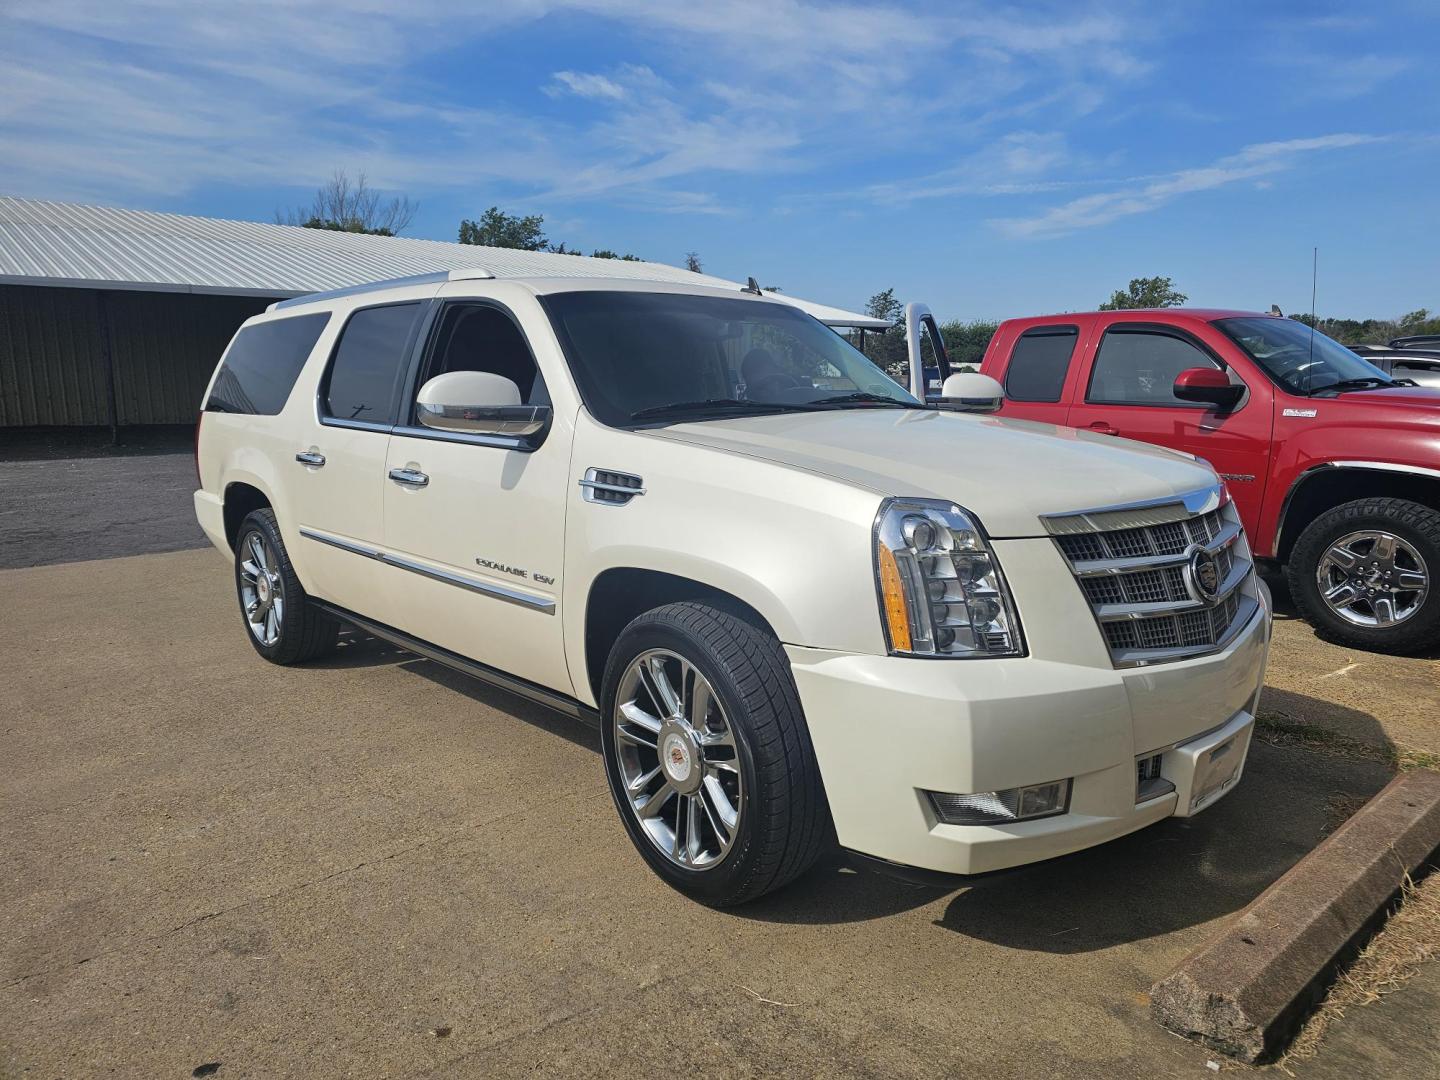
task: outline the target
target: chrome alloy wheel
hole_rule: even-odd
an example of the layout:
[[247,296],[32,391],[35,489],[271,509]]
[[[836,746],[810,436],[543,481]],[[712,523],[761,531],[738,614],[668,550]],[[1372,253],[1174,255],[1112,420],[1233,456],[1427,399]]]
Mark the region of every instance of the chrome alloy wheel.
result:
[[250,630],[260,644],[267,647],[273,646],[279,640],[284,612],[284,596],[277,555],[260,531],[251,530],[242,538],[240,548],[243,560],[240,567],[240,586],[242,607]]
[[635,657],[619,681],[613,720],[613,750],[627,803],[652,844],[676,865],[695,871],[718,864],[730,850],[736,837],[742,805],[743,787],[735,733],[711,684],[689,661],[669,650],[650,650]]
[[1344,535],[1333,542],[1319,561],[1316,578],[1320,594],[1332,612],[1353,625],[1372,628],[1392,626],[1405,621],[1421,609],[1428,593],[1428,572],[1425,562],[1415,547],[1393,533],[1377,530],[1363,530]]

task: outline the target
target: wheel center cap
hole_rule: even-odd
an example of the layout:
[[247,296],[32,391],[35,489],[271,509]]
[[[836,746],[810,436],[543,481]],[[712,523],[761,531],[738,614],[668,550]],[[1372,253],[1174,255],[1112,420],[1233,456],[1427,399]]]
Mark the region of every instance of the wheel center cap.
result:
[[268,579],[264,574],[259,574],[256,580],[256,588],[258,599],[262,602],[266,602],[270,599],[271,591],[271,585]]
[[696,765],[696,751],[693,741],[685,734],[680,731],[672,729],[662,737],[659,746],[659,755],[661,763],[667,777],[678,790],[685,791],[696,786],[695,782],[698,776]]

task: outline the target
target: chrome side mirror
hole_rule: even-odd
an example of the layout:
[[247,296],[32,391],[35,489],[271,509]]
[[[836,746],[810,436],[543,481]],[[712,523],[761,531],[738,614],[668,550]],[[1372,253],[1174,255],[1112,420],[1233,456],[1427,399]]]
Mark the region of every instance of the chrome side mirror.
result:
[[545,405],[522,405],[517,385],[512,380],[489,372],[455,371],[436,376],[423,385],[416,397],[417,420],[422,426],[440,431],[463,434],[501,435],[523,437],[539,433],[549,421],[552,407]]
[[971,371],[952,374],[944,382],[939,399],[933,403],[943,408],[966,412],[989,413],[997,411],[1003,402],[1004,392],[1000,383],[992,377]]

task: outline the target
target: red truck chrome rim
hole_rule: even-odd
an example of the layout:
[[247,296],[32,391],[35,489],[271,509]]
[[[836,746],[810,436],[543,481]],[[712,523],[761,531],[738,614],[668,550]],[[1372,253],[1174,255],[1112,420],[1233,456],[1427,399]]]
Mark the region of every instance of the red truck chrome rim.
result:
[[1322,556],[1317,569],[1317,584],[1322,597],[1331,611],[1352,625],[1372,628],[1392,626],[1405,621],[1420,610],[1428,594],[1428,570],[1419,552],[1401,537],[1381,530],[1364,530],[1347,534],[1334,541]]

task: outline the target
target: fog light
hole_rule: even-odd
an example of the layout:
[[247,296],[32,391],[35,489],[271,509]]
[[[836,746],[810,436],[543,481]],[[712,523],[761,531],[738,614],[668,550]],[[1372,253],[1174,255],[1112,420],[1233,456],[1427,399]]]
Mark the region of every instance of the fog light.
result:
[[970,794],[926,792],[941,823],[957,825],[991,825],[1063,814],[1068,810],[1072,780],[1067,779],[1025,787]]

